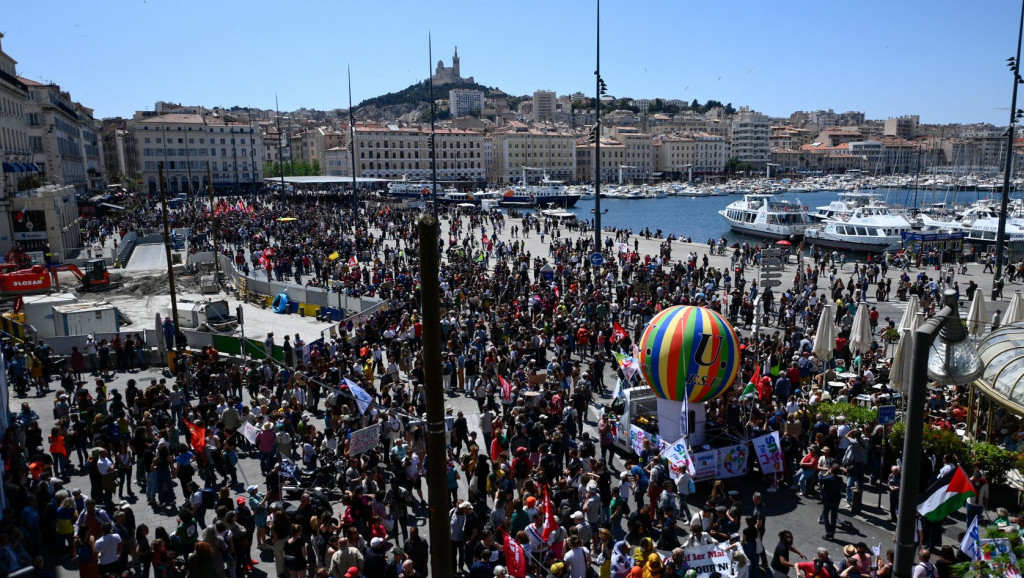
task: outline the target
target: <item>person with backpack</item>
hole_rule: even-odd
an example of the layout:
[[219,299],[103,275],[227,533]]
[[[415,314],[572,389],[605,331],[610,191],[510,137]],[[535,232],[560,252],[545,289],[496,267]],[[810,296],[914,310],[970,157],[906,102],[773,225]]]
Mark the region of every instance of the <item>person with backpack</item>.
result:
[[931,554],[929,549],[925,548],[921,548],[919,551],[919,562],[914,565],[912,571],[912,578],[937,578],[937,571],[935,566],[930,561]]

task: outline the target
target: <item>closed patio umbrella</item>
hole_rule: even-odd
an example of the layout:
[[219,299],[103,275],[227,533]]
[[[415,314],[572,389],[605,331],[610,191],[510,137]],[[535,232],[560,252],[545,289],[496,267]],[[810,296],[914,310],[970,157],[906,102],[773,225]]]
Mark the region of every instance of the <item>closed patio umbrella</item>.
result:
[[861,302],[854,318],[850,337],[848,345],[852,352],[866,352],[870,346],[872,341],[872,333],[870,325],[869,308],[867,302]]
[[831,359],[835,346],[837,333],[833,320],[832,305],[826,304],[823,308],[817,326],[812,351],[817,357],[823,361],[827,361]]
[[966,318],[967,333],[975,337],[980,337],[985,331],[986,325],[988,321],[985,303],[982,290],[975,290]]
[[889,377],[889,384],[892,389],[904,395],[908,392],[913,360],[913,343],[915,338],[912,330],[904,329],[900,331],[900,338],[897,344],[892,360]]

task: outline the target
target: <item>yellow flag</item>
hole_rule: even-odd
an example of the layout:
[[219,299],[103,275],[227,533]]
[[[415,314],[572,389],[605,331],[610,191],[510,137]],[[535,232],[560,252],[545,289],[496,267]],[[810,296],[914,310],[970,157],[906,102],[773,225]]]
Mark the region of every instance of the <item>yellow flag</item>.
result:
[[338,259],[340,255],[339,254],[336,250],[329,255],[329,259],[333,261],[334,260]]

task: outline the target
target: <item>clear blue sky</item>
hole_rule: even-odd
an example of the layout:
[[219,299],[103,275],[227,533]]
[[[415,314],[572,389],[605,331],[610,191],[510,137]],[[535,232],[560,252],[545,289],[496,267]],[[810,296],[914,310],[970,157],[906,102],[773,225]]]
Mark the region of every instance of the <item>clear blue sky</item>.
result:
[[[48,3],[7,1],[0,24],[4,50],[17,60],[20,76],[57,83],[101,117],[126,116],[162,100],[201,105],[273,107],[276,92],[282,109],[347,107],[345,65],[351,64],[354,102],[403,88],[428,76],[427,33],[433,32],[433,58],[449,65],[453,46],[458,45],[463,75],[518,96],[542,88],[564,93],[593,92],[595,3],[590,0],[447,1],[399,0],[351,1],[128,0],[113,2],[58,0]],[[1012,82],[1004,63],[1015,51],[1021,5],[1007,0],[986,0],[970,2],[899,0],[847,2],[795,0],[719,2],[604,0],[601,14],[602,74],[613,96],[715,99],[780,117],[796,110],[863,110],[870,119],[919,113],[923,123],[984,122],[1007,124]]]

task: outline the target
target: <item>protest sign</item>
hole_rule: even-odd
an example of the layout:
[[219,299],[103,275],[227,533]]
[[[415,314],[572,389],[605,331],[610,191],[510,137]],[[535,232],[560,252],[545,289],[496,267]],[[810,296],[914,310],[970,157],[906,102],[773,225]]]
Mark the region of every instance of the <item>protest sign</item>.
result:
[[378,423],[351,433],[349,439],[349,456],[354,456],[373,448],[379,443],[380,433],[380,424]]
[[763,473],[767,474],[771,473],[782,472],[784,464],[783,455],[780,445],[779,434],[777,431],[756,438],[752,440],[755,454],[757,455]]

